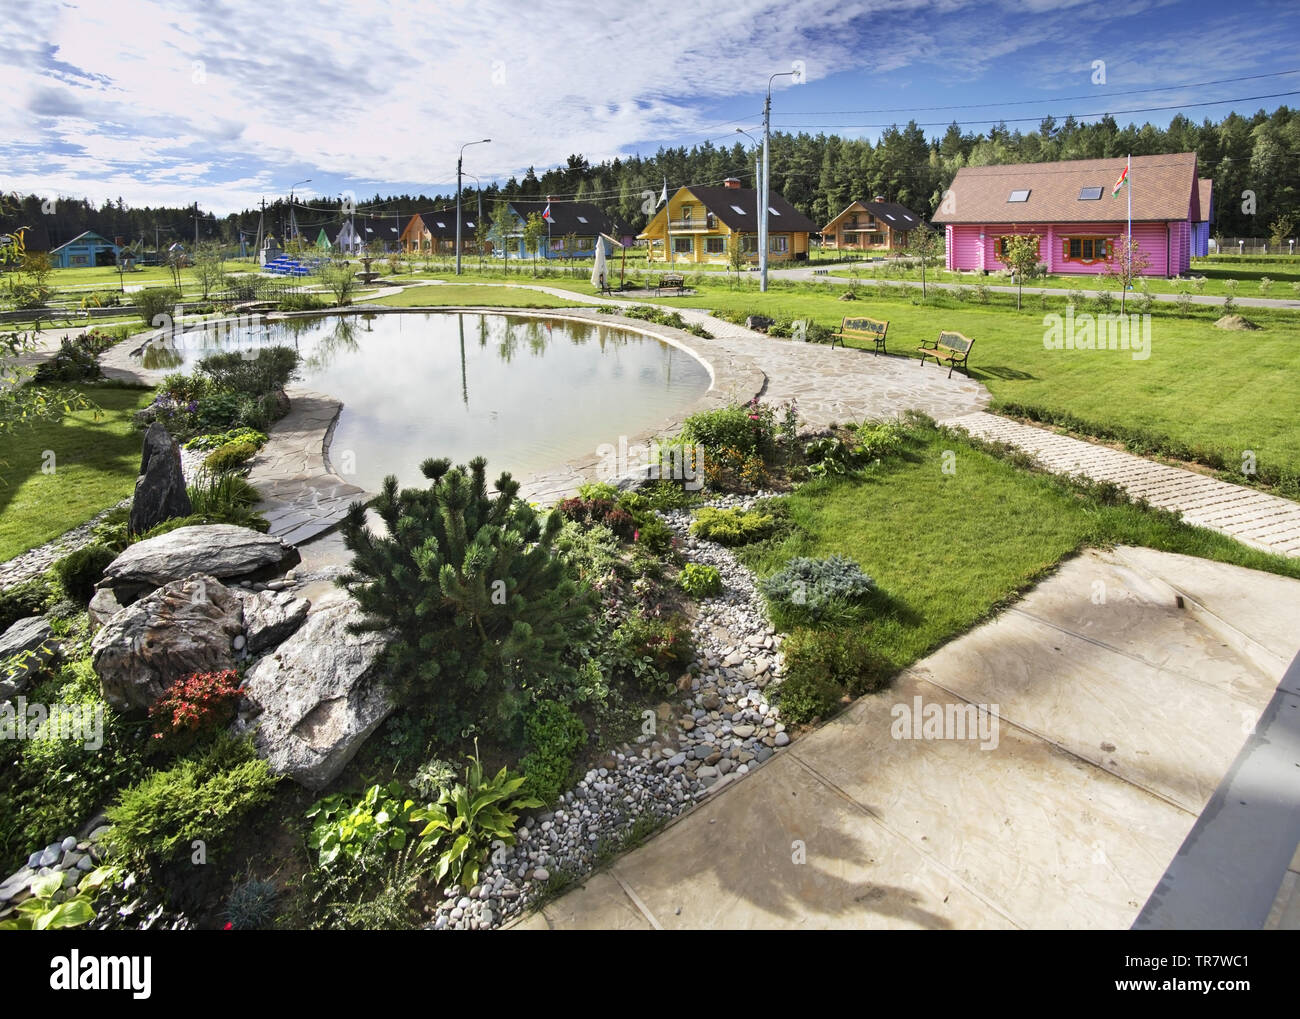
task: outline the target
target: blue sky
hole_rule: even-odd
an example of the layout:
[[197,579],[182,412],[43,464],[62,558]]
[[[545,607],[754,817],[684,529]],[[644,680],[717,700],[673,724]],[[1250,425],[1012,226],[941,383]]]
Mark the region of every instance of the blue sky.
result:
[[[1291,0],[1256,0],[1228,5],[1200,0],[858,0],[711,0],[694,4],[598,5],[587,0],[294,3],[40,0],[0,11],[9,59],[0,190],[125,199],[130,205],[191,203],[221,214],[284,194],[295,181],[312,178],[299,195],[447,192],[453,186],[457,151],[463,142],[490,136],[494,142],[467,149],[465,167],[485,182],[562,163],[571,152],[592,160],[709,140],[729,145],[741,126],[757,136],[767,75],[803,64],[806,81],[778,80],[773,89],[773,128],[876,137],[883,123],[960,121],[977,131],[1002,118],[1028,130],[1043,115],[1114,113],[1120,121],[1167,123],[1176,110],[1122,114],[1124,110],[1180,105],[1193,120],[1298,103],[1299,95],[1199,106],[1208,101],[1300,91],[1299,59],[1300,5]],[[1195,87],[1185,85],[1249,75],[1275,76]]]

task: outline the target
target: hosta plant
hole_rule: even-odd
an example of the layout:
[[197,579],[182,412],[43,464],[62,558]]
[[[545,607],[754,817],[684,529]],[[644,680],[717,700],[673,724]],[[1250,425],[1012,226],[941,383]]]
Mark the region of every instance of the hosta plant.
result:
[[53,930],[80,927],[92,921],[97,916],[92,903],[106,883],[111,886],[118,876],[118,869],[114,867],[100,867],[81,877],[74,895],[63,898],[63,874],[56,872],[35,879],[30,887],[31,896],[18,905],[13,913],[0,922],[0,930]]
[[480,869],[488,852],[497,841],[508,847],[515,842],[514,827],[521,810],[543,806],[542,801],[534,797],[518,794],[526,779],[521,775],[511,775],[505,766],[492,778],[485,778],[481,760],[471,755],[465,781],[443,791],[437,802],[416,810],[410,815],[413,822],[424,822],[416,855],[434,854],[434,878],[440,884],[447,880],[467,889],[477,884]]

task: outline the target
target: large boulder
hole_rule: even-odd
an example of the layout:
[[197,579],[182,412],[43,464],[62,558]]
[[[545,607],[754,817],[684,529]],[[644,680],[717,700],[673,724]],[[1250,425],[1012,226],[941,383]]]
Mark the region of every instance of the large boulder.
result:
[[160,422],[154,421],[145,432],[140,472],[136,482],[128,525],[131,534],[142,534],[165,520],[191,515],[193,506],[186,489],[179,446]]
[[261,709],[255,738],[257,747],[275,773],[286,774],[310,789],[321,789],[336,777],[373,731],[387,718],[394,708],[379,661],[388,637],[373,633],[353,635],[345,627],[360,611],[351,598],[338,597],[311,615],[292,637],[249,669],[245,684],[250,699]]
[[298,629],[306,618],[311,604],[308,600],[296,597],[289,591],[268,591],[252,592],[234,589],[243,602],[243,619],[247,654],[255,655],[284,641]]
[[195,573],[201,573],[221,579],[246,576],[267,571],[298,560],[297,551],[279,538],[244,527],[228,524],[186,526],[131,545],[106,567],[102,586],[115,587],[120,598],[134,588],[155,588]]
[[168,684],[197,672],[218,671],[234,667],[234,641],[243,631],[242,600],[211,575],[195,574],[163,586],[117,613],[96,633],[92,641],[93,666],[100,679],[105,700],[114,708],[129,715],[141,715],[162,695]]
[[8,700],[26,688],[32,673],[55,657],[59,651],[62,644],[53,638],[51,626],[45,618],[37,616],[17,620],[0,635],[0,701]]

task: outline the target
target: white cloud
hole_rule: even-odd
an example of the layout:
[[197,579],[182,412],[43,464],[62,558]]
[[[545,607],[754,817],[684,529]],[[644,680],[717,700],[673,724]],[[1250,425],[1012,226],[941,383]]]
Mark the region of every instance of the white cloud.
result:
[[[461,143],[486,136],[494,142],[466,150],[466,169],[486,181],[562,163],[570,152],[594,161],[637,150],[734,136],[732,128],[757,123],[767,74],[803,60],[813,83],[849,72],[893,88],[913,73],[959,86],[988,73],[1033,69],[1042,96],[1064,87],[1083,92],[1060,67],[1087,64],[1090,46],[1118,36],[1114,21],[1161,6],[1168,0],[1137,0],[1122,11],[1035,0],[1030,12],[1016,0],[843,0],[797,4],[784,0],[729,0],[725,3],[601,5],[585,0],[459,0],[275,4],[252,0],[212,4],[137,0],[132,4],[41,0],[0,10],[9,63],[8,101],[0,110],[4,188],[128,199],[131,204],[193,202],[224,213],[283,193],[293,181],[311,177],[318,192],[354,189],[448,191]],[[1110,61],[1111,80],[1197,80],[1195,44],[1207,37],[1203,20],[1175,26],[1155,45],[1141,44],[1141,68],[1124,67],[1125,52],[1098,52]],[[806,93],[780,97],[786,111],[816,94],[816,84]]]

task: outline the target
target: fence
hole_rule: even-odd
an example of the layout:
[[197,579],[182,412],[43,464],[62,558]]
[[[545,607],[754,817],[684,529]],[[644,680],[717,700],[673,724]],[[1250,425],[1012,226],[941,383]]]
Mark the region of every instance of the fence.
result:
[[[1281,245],[1274,244],[1267,238],[1225,236],[1221,238],[1211,237],[1209,243],[1209,254],[1236,255],[1297,255],[1297,238],[1291,238],[1284,240]],[[1215,241],[1221,241],[1221,248]]]

